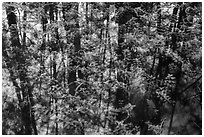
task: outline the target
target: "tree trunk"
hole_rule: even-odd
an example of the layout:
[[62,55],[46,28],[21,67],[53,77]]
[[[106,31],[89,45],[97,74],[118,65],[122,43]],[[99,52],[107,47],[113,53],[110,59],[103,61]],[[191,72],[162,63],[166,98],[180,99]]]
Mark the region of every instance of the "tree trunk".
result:
[[[81,38],[79,30],[78,12],[78,7],[79,7],[78,3],[71,3],[73,4],[67,3],[63,3],[63,16],[65,23],[65,29],[67,32],[71,29],[72,26],[67,25],[69,19],[68,18],[66,15],[66,12],[71,12],[69,11],[72,7],[73,8],[76,16],[74,19],[75,21],[74,30],[71,31],[72,34],[74,31],[74,39],[73,41],[67,40],[67,42],[70,42],[74,44],[74,52],[72,57],[72,60],[70,64],[70,70],[68,78],[68,82],[69,92],[71,95],[75,95],[76,84],[77,76],[76,70],[75,68],[77,65],[76,57],[79,56],[78,53],[78,52],[81,48],[80,39]],[[83,75],[80,70],[78,73],[78,77],[82,79],[83,77]],[[66,7],[64,6],[67,5]],[[67,37],[69,37],[68,35]]]
[[[34,104],[33,102],[33,98],[32,91],[33,89],[27,77],[26,72],[27,71],[25,67],[26,59],[25,61],[24,51],[26,44],[26,34],[24,31],[23,40],[23,45],[21,45],[19,38],[17,26],[17,17],[15,14],[15,8],[11,6],[10,6],[6,8],[8,23],[10,32],[11,42],[11,46],[13,47],[14,51],[13,60],[16,64],[17,68],[15,68],[19,73],[20,84],[20,88],[15,84],[15,80],[13,78],[14,85],[16,85],[16,90],[20,104],[22,117],[21,118],[23,122],[24,132],[24,134],[28,135],[32,135],[34,129],[34,134],[37,134],[37,130],[35,122],[34,111],[31,109]],[[14,71],[13,73],[11,69],[10,71],[11,75],[14,75]],[[24,15],[24,22],[26,18],[26,12]],[[20,94],[19,90],[21,90],[22,95],[18,95]],[[12,66],[8,66],[8,68],[12,68]],[[22,99],[19,97],[22,96]],[[12,64],[8,63],[9,64],[11,65]]]
[[[174,75],[175,75],[175,79],[176,78],[174,91],[171,94],[171,98],[176,102],[173,102],[172,108],[172,112],[170,117],[170,121],[168,130],[168,134],[170,134],[172,126],[173,118],[176,106],[177,101],[179,96],[179,92],[178,94],[179,88],[177,87],[179,87],[182,71],[182,62],[176,62],[175,64],[177,68],[177,69]],[[185,12],[185,8],[181,6],[179,9],[178,22],[177,20],[174,24],[174,27],[177,27],[179,30],[180,28],[181,23],[183,23],[183,20],[186,16]],[[176,34],[173,33],[172,35],[172,51],[176,52],[175,51],[177,50],[177,38]],[[176,16],[178,11],[177,7],[175,7],[173,14],[173,16]],[[175,31],[175,28],[173,28],[173,32]],[[179,3],[180,6],[183,3]]]

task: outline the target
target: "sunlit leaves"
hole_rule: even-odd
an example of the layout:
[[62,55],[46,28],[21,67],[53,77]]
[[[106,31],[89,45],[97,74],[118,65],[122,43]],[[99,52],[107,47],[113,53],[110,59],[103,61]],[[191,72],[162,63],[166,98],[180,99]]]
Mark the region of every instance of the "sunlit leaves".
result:
[[[128,113],[126,118],[132,117],[133,121],[138,121],[142,119],[134,116],[144,110],[147,112],[142,116],[149,115],[144,122],[150,127],[148,132],[155,131],[151,134],[162,134],[163,129],[158,121],[155,126],[151,121],[161,113],[162,117],[168,117],[169,108],[164,107],[175,103],[175,88],[178,88],[178,93],[184,88],[201,73],[202,63],[201,18],[201,6],[195,5],[186,9],[186,14],[188,14],[179,28],[175,27],[177,24],[178,15],[172,15],[174,6],[180,6],[175,3],[160,3],[161,7],[157,9],[158,3],[80,3],[79,11],[75,11],[78,3],[43,3],[3,3],[3,9],[8,6],[12,6],[16,8],[15,12],[18,17],[18,24],[11,27],[9,32],[6,16],[3,16],[3,45],[3,65],[6,71],[3,71],[3,130],[4,134],[15,134],[20,133],[21,123],[19,107],[15,92],[15,86],[20,87],[25,87],[31,84],[33,88],[33,95],[35,115],[39,134],[56,134],[55,128],[58,126],[59,134],[140,134],[140,129],[136,126],[131,125],[132,121],[127,124],[124,120],[120,121],[116,120],[117,113],[122,112]],[[195,110],[200,103],[201,83],[199,82],[177,97],[182,104],[189,105],[194,104]],[[128,103],[121,108],[114,108],[115,93],[119,87],[129,94]],[[26,43],[23,50],[10,42],[11,40],[17,41],[19,36],[20,44],[23,44],[23,33],[26,33]],[[77,53],[75,50],[74,37],[80,33],[80,43],[81,48]],[[128,21],[123,24],[117,24],[116,14],[121,17],[126,16]],[[199,124],[200,112],[196,109],[196,117],[192,116],[191,120]],[[71,72],[75,72],[76,80],[71,83],[68,82]],[[75,87],[75,95],[70,95],[69,85],[74,83]],[[162,10],[161,15],[161,23],[158,27],[158,10]],[[56,12],[51,16],[50,6],[54,5]],[[122,37],[124,41],[118,44],[118,39],[121,33],[124,33]],[[180,69],[181,78],[177,83],[176,76]],[[8,65],[13,72],[12,78],[7,71]],[[27,14],[27,19],[23,20],[23,14],[25,10]],[[21,73],[25,71],[26,77],[20,79]],[[11,36],[10,33],[17,30],[19,33]],[[10,77],[16,81],[16,85],[9,80]],[[182,6],[190,6],[191,3],[183,3]],[[134,14],[134,17],[129,14],[125,16],[125,12]],[[173,35],[177,38],[173,45]],[[125,100],[120,100],[118,104],[123,104]],[[22,104],[29,105],[25,100]],[[169,69],[164,75],[165,68]],[[117,56],[124,56],[119,60]],[[181,69],[177,67],[181,63]],[[142,101],[146,102],[144,107]],[[117,32],[122,29],[124,32]],[[158,69],[161,65],[163,69]],[[176,47],[173,51],[172,46]],[[120,47],[122,50],[117,52]],[[89,6],[86,10],[86,4]]]

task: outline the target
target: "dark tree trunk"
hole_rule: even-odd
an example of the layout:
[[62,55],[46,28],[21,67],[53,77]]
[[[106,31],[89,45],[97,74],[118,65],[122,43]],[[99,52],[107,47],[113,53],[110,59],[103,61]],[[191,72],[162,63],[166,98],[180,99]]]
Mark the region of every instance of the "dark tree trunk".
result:
[[[170,121],[168,130],[168,134],[170,134],[172,126],[173,118],[176,106],[176,103],[179,97],[179,86],[182,75],[182,62],[177,62],[173,63],[175,64],[177,68],[175,72],[174,73],[175,79],[176,77],[175,82],[175,87],[173,92],[172,90],[171,97],[174,101],[172,105],[172,111],[170,119]],[[181,29],[181,25],[186,17],[185,8],[182,6],[180,6],[179,11],[178,10],[176,6],[176,8],[173,13],[173,16],[176,16],[178,11],[179,13],[178,16],[178,20],[174,23],[175,25],[173,26],[178,28],[176,29]],[[175,33],[172,34],[172,44],[171,42],[172,51],[176,51],[177,49],[177,43],[178,41],[176,33],[175,28],[173,29]],[[183,4],[181,3],[177,3],[180,5]]]
[[[77,72],[75,68],[78,64],[77,63],[76,57],[80,55],[79,54],[78,52],[81,48],[80,40],[81,38],[80,34],[79,29],[78,13],[78,3],[71,3],[73,4],[67,3],[63,3],[63,16],[65,23],[65,30],[68,32],[71,28],[72,30],[71,26],[67,25],[69,19],[68,18],[66,15],[66,12],[69,12],[70,9],[73,8],[76,16],[75,16],[74,20],[75,20],[74,30],[70,31],[73,33],[74,31],[74,37],[73,41],[71,41],[68,39],[67,38],[67,42],[70,42],[74,44],[74,52],[72,57],[72,60],[70,64],[70,69],[68,78],[68,82],[69,92],[71,95],[75,95],[75,90],[77,86],[76,84],[77,76]],[[83,77],[83,75],[81,71],[78,72],[78,77],[82,79]],[[67,37],[69,37],[68,35],[67,33]]]
[[[56,38],[54,39],[56,40],[52,41],[52,44],[50,48],[52,49],[51,51],[53,55],[52,66],[53,73],[52,77],[53,81],[52,85],[56,87],[58,83],[58,79],[57,66],[56,57],[57,59],[57,52],[55,51],[60,51],[59,40],[59,36],[58,27],[55,27],[54,32],[52,37]],[[58,20],[58,14],[57,3],[50,3],[49,8],[49,10],[50,22],[53,23]],[[52,97],[52,101],[53,100],[55,104],[55,108],[52,109],[55,111],[56,119],[58,116],[58,101],[57,97]],[[59,121],[55,120],[55,135],[58,135],[58,122]],[[52,89],[55,90],[57,89]]]
[[[124,48],[123,48],[122,44],[124,41],[125,29],[123,25],[124,24],[129,20],[124,20],[124,18],[123,17],[119,17],[118,20],[118,47],[116,52],[118,59],[118,61],[123,61],[124,57],[123,52]],[[118,109],[124,107],[127,103],[127,95],[124,89],[121,87],[122,88],[118,88],[116,89],[115,100],[114,105],[116,109]],[[117,74],[117,78],[118,82],[125,82],[124,78],[124,74],[122,72],[118,72]],[[116,115],[116,119],[120,121],[124,119],[127,115],[122,112],[118,112],[117,117]]]
[[[13,46],[14,51],[13,60],[16,64],[17,68],[15,68],[19,73],[20,85],[20,89],[17,85],[14,79],[13,80],[15,86],[16,84],[16,90],[20,104],[21,110],[21,118],[23,122],[24,132],[24,134],[28,135],[32,135],[34,130],[34,134],[37,134],[37,130],[35,122],[34,111],[31,109],[34,104],[33,101],[33,97],[32,92],[33,88],[30,83],[27,77],[26,72],[27,71],[25,65],[26,62],[24,54],[24,50],[26,46],[26,34],[24,31],[23,36],[23,45],[21,45],[19,38],[17,26],[17,17],[15,14],[15,8],[11,6],[10,6],[6,9],[7,15],[8,23],[10,31],[11,43],[12,48]],[[11,69],[10,71],[11,75],[14,75],[14,73]],[[24,13],[24,21],[26,18],[26,13]],[[8,66],[8,68],[12,68],[12,66]],[[20,98],[20,96],[21,96],[24,98]],[[12,64],[8,63],[6,64],[10,64],[11,65]],[[18,91],[20,90],[21,92]],[[23,93],[20,95],[19,94]]]
[[[156,47],[155,52],[153,63],[153,65],[151,71],[150,75],[151,74],[153,74],[153,69],[157,54],[159,55],[158,64],[156,67],[156,71],[155,76],[158,80],[160,80],[166,76],[163,73],[163,67],[165,62],[165,58],[163,54],[158,47],[157,49]],[[159,35],[162,35],[162,29],[163,31],[161,24],[162,21],[161,16],[161,7],[160,3],[157,3],[157,31]],[[153,92],[152,99],[155,104],[158,110],[162,109],[161,108],[162,101],[161,103],[160,99],[157,94]],[[155,124],[156,124],[160,123],[161,119],[161,112],[162,111],[158,111],[157,115],[155,116],[154,121],[151,121]],[[159,88],[160,84],[160,83],[157,83]],[[165,66],[168,67],[168,66],[169,65]],[[157,45],[160,46],[162,45]],[[151,89],[154,90],[156,89]]]

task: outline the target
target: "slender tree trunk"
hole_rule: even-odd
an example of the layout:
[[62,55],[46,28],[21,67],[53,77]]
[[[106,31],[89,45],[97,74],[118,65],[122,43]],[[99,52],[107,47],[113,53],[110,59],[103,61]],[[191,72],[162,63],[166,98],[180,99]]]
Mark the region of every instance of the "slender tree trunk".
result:
[[[105,42],[108,44],[105,44],[104,55],[103,63],[105,66],[105,58],[106,50],[107,46],[110,47],[110,42],[109,27],[109,22],[110,24],[109,15],[109,9],[110,5],[108,5],[106,13],[108,13],[106,15],[107,17],[106,18],[107,22],[106,27],[106,37],[107,41]],[[108,100],[107,107],[107,111],[105,115],[105,117],[108,117],[109,116],[109,112],[110,98],[110,87],[108,90]],[[106,124],[108,128],[108,122],[106,118],[105,119],[105,123],[104,127],[106,128]],[[110,78],[111,70],[110,72],[109,70],[109,80]],[[111,52],[110,50],[109,52]],[[111,64],[110,65],[111,67]]]
[[86,4],[85,7],[86,5],[85,9],[86,7],[85,11],[86,9],[85,13],[86,23],[86,34],[88,38],[89,34],[89,26],[88,13],[88,9],[89,3],[88,2],[84,3]]
[[[123,52],[124,48],[123,50],[122,44],[124,41],[124,37],[125,31],[123,26],[122,19],[119,19],[118,26],[118,47],[117,52],[116,50],[117,56],[119,61],[123,61],[124,57]],[[123,88],[117,88],[116,91],[116,96],[115,94],[116,98],[115,101],[114,105],[115,103],[115,108],[118,109],[123,107],[126,105],[123,103],[118,103],[121,102],[126,102],[124,101],[126,97],[125,94],[125,92]],[[117,78],[118,82],[124,82],[123,74],[122,74],[121,71],[117,72]],[[116,117],[117,120],[121,121],[124,117],[125,116],[121,113],[123,112],[118,112],[117,116]]]
[[[172,112],[170,117],[170,121],[168,130],[168,134],[170,134],[172,126],[173,118],[176,106],[177,101],[179,96],[179,92],[178,94],[179,88],[178,89],[180,82],[180,81],[182,74],[181,76],[182,70],[182,62],[176,62],[177,69],[175,73],[176,81],[174,82],[176,82],[174,90],[172,93],[171,98],[175,101],[172,106]],[[173,12],[173,16],[176,16],[178,12],[179,12],[178,19],[174,24],[174,27],[177,27],[179,30],[180,28],[181,23],[183,23],[183,19],[186,17],[185,12],[185,11],[184,7],[180,7],[178,11],[178,6],[177,8],[176,6]],[[174,51],[174,53],[177,49],[177,37],[173,32],[172,37],[172,51]],[[175,29],[176,28],[172,29],[174,33]],[[180,6],[183,3],[179,3]]]
[[151,77],[153,75],[155,63],[156,59],[157,49],[155,48],[154,56],[152,66],[150,72]]
[[[160,48],[156,47],[155,50],[153,62],[151,70],[150,75],[153,75],[154,72],[153,71],[155,64],[156,60],[156,56],[159,55],[158,60],[158,65],[156,67],[156,71],[154,77],[155,75],[156,79],[155,84],[159,84],[157,85],[159,88],[160,84],[161,83],[156,83],[157,80],[161,80],[163,72],[162,74],[162,68],[164,64],[163,63],[163,53],[161,53]],[[153,92],[153,100],[155,104],[155,105],[159,111],[158,112],[154,122],[156,123],[160,123],[161,119],[161,113],[160,108],[161,110],[161,104],[162,104],[159,98],[156,93]],[[162,35],[162,31],[161,22],[162,22],[161,17],[161,4],[159,3],[157,3],[157,24],[156,22],[157,26],[156,25],[158,34]],[[160,45],[155,45],[158,46],[162,46]],[[156,89],[151,89],[154,90]]]
[[35,113],[34,115],[35,112],[33,108],[34,104],[32,90],[33,92],[33,87],[31,86],[29,86],[29,90],[28,90],[30,102],[31,104],[31,109],[30,107],[31,111],[30,114],[31,112],[31,120],[34,133],[34,135],[38,135],[37,127],[35,117]]
[[42,40],[42,45],[40,47],[40,63],[39,78],[39,82],[40,80],[39,85],[39,90],[40,94],[39,98],[41,98],[42,94],[42,78],[41,74],[42,75],[45,68],[44,63],[44,56],[43,56],[45,48],[46,48],[46,35],[45,31],[46,33],[46,28],[48,21],[46,17],[45,16],[47,13],[47,9],[45,5],[43,8],[44,9],[43,14],[41,17],[41,21],[43,33]]
[[[50,64],[52,64],[52,68],[53,72],[52,79],[53,80],[52,85],[55,87],[57,87],[58,82],[57,75],[58,75],[57,72],[57,64],[56,60],[57,56],[57,52],[60,51],[59,40],[59,36],[58,27],[55,27],[54,32],[52,37],[56,38],[55,39],[55,40],[52,44],[52,48],[51,46],[52,51],[51,51],[53,55],[52,63]],[[58,20],[58,14],[57,3],[51,3],[49,7],[50,8],[49,13],[50,18],[50,22],[53,23]],[[57,95],[53,96],[55,97],[52,97],[54,107],[53,109],[55,113],[56,118],[55,121],[55,135],[58,135],[58,129],[59,131],[58,126],[58,102]],[[55,88],[53,88],[53,90],[58,90]]]
[[[156,72],[156,77],[161,80],[163,76],[162,68],[164,64],[163,65],[164,61],[163,53],[161,53],[161,52],[158,48],[159,57],[159,61]],[[157,10],[157,30],[158,34],[160,34],[161,36],[162,32],[161,29],[162,31],[161,24],[161,8],[160,3],[158,3],[157,8],[158,12]],[[162,45],[157,45],[160,46]]]
[[[108,75],[109,79],[109,84],[111,84],[111,80],[112,70],[112,50],[110,42],[110,35],[108,35],[108,42],[110,55],[109,70],[109,77]],[[111,88],[109,88],[108,91],[108,97],[107,112],[107,117],[109,117],[109,109],[111,102]],[[108,120],[107,127],[109,127],[109,122]]]

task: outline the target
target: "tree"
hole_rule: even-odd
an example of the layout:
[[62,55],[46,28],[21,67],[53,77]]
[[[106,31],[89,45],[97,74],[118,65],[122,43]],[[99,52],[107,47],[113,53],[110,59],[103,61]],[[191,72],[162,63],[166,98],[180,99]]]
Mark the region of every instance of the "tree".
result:
[[[34,112],[32,108],[33,104],[34,106],[32,91],[33,91],[33,87],[29,80],[28,76],[26,75],[27,71],[25,67],[26,61],[26,57],[24,51],[26,47],[26,43],[25,36],[26,38],[26,33],[23,34],[23,44],[20,43],[19,34],[17,26],[17,18],[15,12],[15,7],[11,5],[6,8],[6,10],[10,35],[11,46],[14,50],[14,54],[8,55],[8,53],[4,52],[3,54],[7,61],[6,66],[9,70],[9,72],[11,76],[11,80],[15,86],[16,93],[18,98],[19,104],[21,111],[21,118],[23,122],[23,128],[24,134],[33,134],[31,133],[37,134]],[[26,10],[24,13],[23,19],[26,20]],[[17,81],[15,80],[19,79],[20,81],[20,87]],[[11,64],[15,63],[13,68]]]
[[172,134],[202,134],[202,89],[201,85],[202,55],[202,12],[201,3],[169,2],[116,2],[112,3],[102,2],[44,2],[40,3],[32,2],[21,2],[17,3],[5,2],[3,6],[2,27],[3,81],[2,116],[3,134],[30,134],[65,135],[104,134],[124,135],[141,134],[149,135]]

